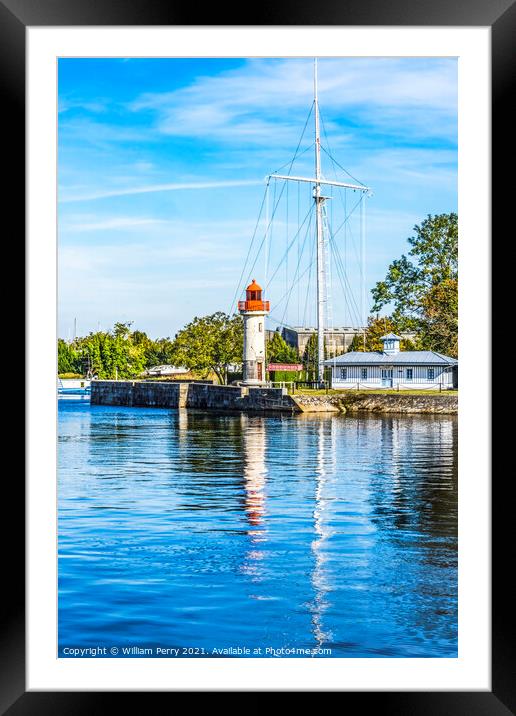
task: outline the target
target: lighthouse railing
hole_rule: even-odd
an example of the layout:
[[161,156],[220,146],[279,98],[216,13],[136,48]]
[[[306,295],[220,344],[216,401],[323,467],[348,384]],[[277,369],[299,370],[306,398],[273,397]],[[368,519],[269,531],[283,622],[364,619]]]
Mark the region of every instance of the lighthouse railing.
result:
[[238,301],[238,311],[264,311],[269,312],[270,308],[270,301],[254,300],[247,300],[243,301]]

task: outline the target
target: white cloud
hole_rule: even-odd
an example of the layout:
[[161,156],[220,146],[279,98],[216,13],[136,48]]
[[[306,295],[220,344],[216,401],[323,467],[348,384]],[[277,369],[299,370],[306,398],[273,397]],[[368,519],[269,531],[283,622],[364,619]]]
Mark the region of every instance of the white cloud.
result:
[[70,97],[66,97],[60,96],[59,99],[58,111],[60,114],[75,109],[81,109],[93,113],[101,113],[107,111],[107,104],[106,100],[98,101],[88,100],[83,100]]
[[259,185],[264,182],[260,180],[240,180],[214,181],[201,180],[190,182],[181,182],[162,184],[155,184],[132,187],[123,187],[111,189],[88,192],[76,195],[65,195],[60,197],[60,203],[65,203],[87,201],[122,196],[151,193],[171,191],[204,189],[223,188]]
[[[313,94],[311,61],[290,59],[272,61],[250,60],[244,67],[211,77],[199,77],[190,86],[168,93],[145,93],[129,106],[134,111],[149,111],[156,114],[158,130],[164,134],[224,140],[262,143],[268,136],[269,142],[282,143],[292,137],[292,129],[300,123],[299,109],[310,109]],[[398,123],[415,127],[421,122],[437,131],[446,127],[435,119],[454,116],[457,102],[456,63],[450,60],[421,60],[410,62],[397,58],[369,59],[331,58],[319,62],[319,94],[322,107],[330,113],[332,120],[343,117],[345,113],[362,113],[362,118],[375,125]],[[328,122],[327,131],[333,128],[332,122]]]
[[98,231],[124,229],[137,228],[141,226],[146,226],[163,223],[163,221],[158,219],[146,218],[122,217],[113,217],[95,221],[79,221],[68,223],[64,222],[59,226],[60,232],[77,232]]

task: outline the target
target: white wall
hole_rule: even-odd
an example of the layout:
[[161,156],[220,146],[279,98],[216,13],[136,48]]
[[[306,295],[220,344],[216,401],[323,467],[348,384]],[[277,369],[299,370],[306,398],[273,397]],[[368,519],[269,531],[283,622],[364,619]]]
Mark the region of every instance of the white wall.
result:
[[265,312],[254,311],[252,312],[248,311],[243,313],[244,325],[244,362],[243,369],[245,382],[254,381],[259,382],[256,366],[257,362],[263,362],[261,382],[265,381]]
[[[453,388],[453,375],[451,367],[439,366],[412,366],[408,365],[403,367],[397,366],[392,366],[392,387],[402,389],[437,389],[441,388],[448,389]],[[371,389],[385,387],[391,387],[389,382],[383,386],[382,372],[387,366],[363,366],[359,365],[341,366],[332,366],[332,386],[336,388],[341,387],[365,389]],[[428,368],[434,368],[434,379],[428,377]],[[346,378],[342,378],[341,371],[344,367],[346,371]],[[412,380],[408,378],[407,369],[412,371]],[[363,369],[367,371],[365,377],[362,373]]]

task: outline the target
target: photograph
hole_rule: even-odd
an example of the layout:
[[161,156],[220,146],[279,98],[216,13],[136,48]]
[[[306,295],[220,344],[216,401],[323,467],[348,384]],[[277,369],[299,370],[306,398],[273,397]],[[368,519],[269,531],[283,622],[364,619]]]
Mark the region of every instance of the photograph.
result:
[[[57,376],[57,630],[55,650],[58,661],[102,659],[327,659],[459,659],[458,523],[459,385],[459,286],[462,279],[459,245],[459,60],[457,56],[355,56],[344,54],[319,56],[57,56]],[[475,381],[490,381],[489,368],[479,359]]]
[[503,341],[495,289],[510,285],[508,252],[495,270],[497,248],[510,238],[511,182],[505,179],[515,140],[512,83],[515,65],[516,0],[440,0],[298,4],[198,8],[160,0],[0,0],[0,71],[4,106],[4,215],[14,218],[5,245],[20,250],[25,273],[24,476],[10,469],[6,485],[4,609],[0,639],[0,713],[9,716],[89,716],[141,705],[147,712],[174,706],[176,692],[337,692],[348,710],[407,716],[508,716],[516,714],[513,611],[507,566],[515,562],[506,478],[495,466],[506,436],[496,423],[491,399],[508,393],[495,379],[493,346]]

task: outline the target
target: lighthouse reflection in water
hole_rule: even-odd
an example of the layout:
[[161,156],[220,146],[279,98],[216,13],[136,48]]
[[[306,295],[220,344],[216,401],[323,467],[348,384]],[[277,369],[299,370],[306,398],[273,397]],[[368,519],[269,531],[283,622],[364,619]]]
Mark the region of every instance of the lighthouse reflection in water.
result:
[[192,656],[212,657],[236,647],[251,649],[250,656],[275,656],[266,649],[299,651],[288,656],[339,657],[450,657],[457,656],[457,424],[454,416],[265,416],[86,405],[78,401],[62,401],[59,412],[59,656],[68,647],[143,647],[156,651],[157,647],[192,648]]

